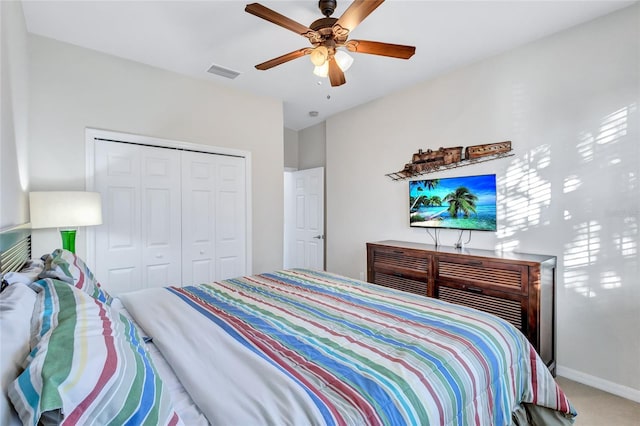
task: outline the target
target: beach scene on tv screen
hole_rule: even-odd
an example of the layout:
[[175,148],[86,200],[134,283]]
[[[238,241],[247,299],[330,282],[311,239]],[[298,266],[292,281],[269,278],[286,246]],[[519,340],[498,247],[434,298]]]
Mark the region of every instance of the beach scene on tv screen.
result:
[[492,175],[484,175],[410,181],[409,186],[410,225],[414,227],[443,228],[496,231],[496,176]]

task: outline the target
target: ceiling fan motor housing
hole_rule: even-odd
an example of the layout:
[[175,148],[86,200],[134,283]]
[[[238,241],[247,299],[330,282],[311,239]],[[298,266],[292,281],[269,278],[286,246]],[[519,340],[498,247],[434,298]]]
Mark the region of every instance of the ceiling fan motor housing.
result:
[[332,15],[337,5],[337,1],[335,0],[319,0],[318,5],[319,8],[322,14],[328,17]]

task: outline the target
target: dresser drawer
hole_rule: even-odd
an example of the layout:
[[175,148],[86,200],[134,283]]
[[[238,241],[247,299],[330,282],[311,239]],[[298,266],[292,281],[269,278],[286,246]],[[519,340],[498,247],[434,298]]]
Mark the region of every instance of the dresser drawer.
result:
[[433,256],[422,251],[380,246],[369,246],[369,254],[368,281],[372,283],[420,295],[425,296],[433,294],[433,276],[432,272]]
[[441,255],[436,258],[436,281],[440,284],[453,284],[462,288],[493,290],[504,292],[523,294],[528,294],[528,267],[523,265],[499,262],[478,258],[465,258]]
[[431,262],[432,256],[424,252],[405,249],[381,247],[372,248],[372,260],[374,265],[379,266],[386,265],[393,268],[417,273],[426,276],[431,268]]
[[427,280],[416,280],[398,273],[387,273],[380,271],[374,271],[372,283],[383,286],[419,295],[424,296],[428,296],[430,289]]
[[439,285],[437,291],[438,293],[437,298],[448,302],[473,308],[481,311],[490,313],[507,321],[513,325],[526,335],[527,332],[527,316],[526,303],[523,304],[522,298],[514,294],[508,293],[476,291],[467,289]]

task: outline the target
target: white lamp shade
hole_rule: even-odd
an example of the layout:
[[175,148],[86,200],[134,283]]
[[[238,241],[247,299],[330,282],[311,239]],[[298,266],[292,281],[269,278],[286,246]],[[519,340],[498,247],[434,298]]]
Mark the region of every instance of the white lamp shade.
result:
[[95,192],[73,191],[49,191],[45,192],[29,192],[30,210],[30,219],[32,228],[56,228],[98,225],[102,223],[102,214],[100,193]]
[[348,54],[342,50],[336,50],[335,57],[335,59],[338,65],[343,72],[345,72],[350,68],[354,61],[353,57]]
[[314,67],[314,69],[313,73],[318,76],[321,77],[327,77],[329,69],[329,64],[327,60],[325,63],[320,66],[318,66]]

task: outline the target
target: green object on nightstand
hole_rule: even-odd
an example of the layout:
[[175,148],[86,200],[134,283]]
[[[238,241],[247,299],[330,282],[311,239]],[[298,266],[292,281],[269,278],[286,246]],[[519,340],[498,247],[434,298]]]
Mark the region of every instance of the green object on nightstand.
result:
[[63,249],[67,250],[73,253],[75,253],[75,246],[76,230],[61,230],[60,232],[62,237]]

